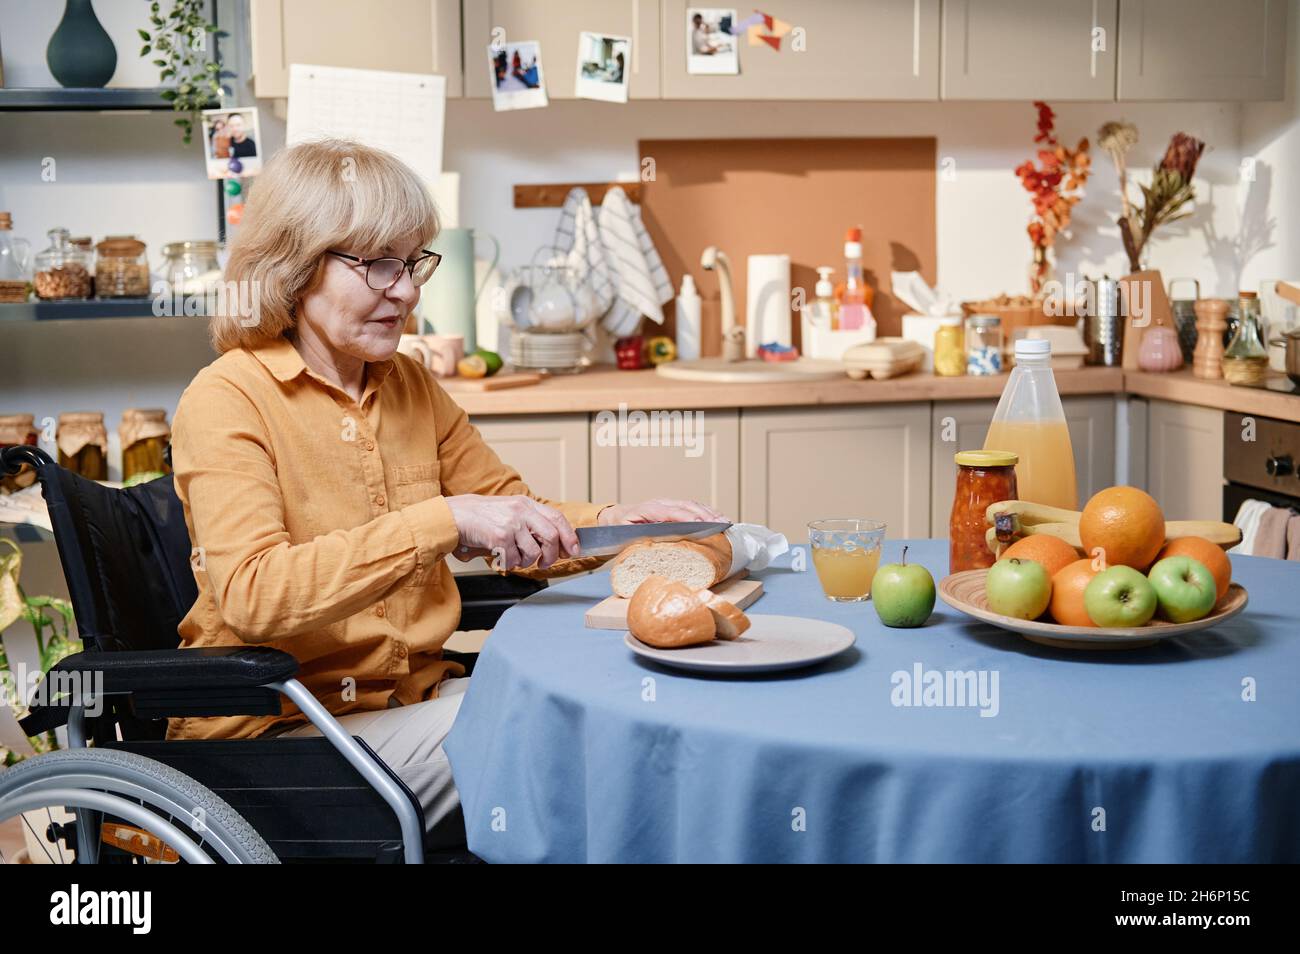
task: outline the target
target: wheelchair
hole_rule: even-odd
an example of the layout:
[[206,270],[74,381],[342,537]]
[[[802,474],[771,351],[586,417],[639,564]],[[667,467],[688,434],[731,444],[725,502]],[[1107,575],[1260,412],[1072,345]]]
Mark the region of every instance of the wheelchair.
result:
[[[33,467],[46,501],[84,652],[67,657],[47,673],[20,726],[29,737],[66,725],[69,749],[34,756],[0,773],[0,822],[21,814],[42,819],[44,842],[79,863],[481,863],[468,849],[460,808],[428,833],[416,796],[361,738],[351,736],[295,677],[299,664],[290,654],[267,646],[180,648],[177,626],[198,596],[190,562],[192,547],[171,475],[118,491],[83,478],[60,466],[38,447],[12,446],[0,450],[0,473],[15,473],[23,464]],[[291,698],[322,736],[229,740],[165,740],[167,718],[281,714],[281,697]],[[489,573],[456,575],[464,629],[491,629],[505,610],[547,583]],[[472,672],[478,654],[443,652]]]

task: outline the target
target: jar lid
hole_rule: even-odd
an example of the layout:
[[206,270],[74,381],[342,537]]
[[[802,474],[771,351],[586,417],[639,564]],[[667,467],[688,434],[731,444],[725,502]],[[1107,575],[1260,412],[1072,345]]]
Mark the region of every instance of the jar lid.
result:
[[958,466],[981,467],[996,467],[1013,466],[1018,463],[1018,455],[1013,452],[994,450],[974,450],[955,453],[955,461]]
[[1031,338],[1022,338],[1015,341],[1014,351],[1017,356],[1023,355],[1027,357],[1047,355],[1051,354],[1051,345],[1049,339]]
[[1001,322],[1000,317],[994,315],[980,314],[971,316],[967,319],[970,325],[977,327],[991,327],[1000,326]]
[[97,245],[96,249],[101,256],[116,258],[135,257],[144,253],[146,247],[144,242],[129,236],[108,236]]
[[1259,294],[1255,291],[1243,290],[1239,292],[1239,299],[1256,299]]
[[184,241],[168,243],[163,246],[164,255],[170,257],[186,254],[208,254],[215,255],[218,250],[218,242],[210,240],[200,240],[196,241]]
[[58,418],[59,425],[68,424],[82,424],[103,423],[104,417],[104,412],[62,412]]
[[947,316],[940,319],[940,325],[944,327],[961,326],[964,320],[959,316]]

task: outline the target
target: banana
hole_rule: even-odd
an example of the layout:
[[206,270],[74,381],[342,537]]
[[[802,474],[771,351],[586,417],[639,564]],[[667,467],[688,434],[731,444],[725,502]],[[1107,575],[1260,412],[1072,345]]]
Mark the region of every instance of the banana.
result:
[[1225,550],[1237,545],[1242,541],[1242,531],[1233,524],[1216,521],[1167,521],[1165,525],[1166,539],[1170,541],[1181,537],[1196,536],[1202,537],[1218,545]]
[[985,513],[986,523],[993,525],[996,514],[1014,514],[1020,526],[1028,526],[1045,523],[1073,523],[1077,525],[1081,516],[1080,512],[1036,503],[1030,501],[1011,500],[994,503],[988,506]]
[[[997,527],[990,527],[986,532],[986,542],[990,551],[997,556],[1010,544],[1026,536],[1036,534],[1048,534],[1056,536],[1082,551],[1083,547],[1077,524],[1066,522],[1055,522],[1024,525],[1017,518],[1013,523],[1012,532],[999,539]],[[1240,543],[1242,538],[1241,530],[1233,524],[1215,521],[1167,521],[1165,525],[1167,542],[1183,537],[1195,536],[1204,538],[1226,550]]]

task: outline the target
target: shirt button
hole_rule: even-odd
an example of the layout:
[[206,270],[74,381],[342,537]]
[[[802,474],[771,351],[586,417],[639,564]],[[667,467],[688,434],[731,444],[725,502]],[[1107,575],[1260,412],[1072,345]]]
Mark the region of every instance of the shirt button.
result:
[[407,654],[407,646],[403,643],[399,643],[397,646],[397,654],[399,658],[406,658]]
[[366,451],[373,451],[375,447],[374,442],[367,440],[364,445]]
[[386,503],[386,497],[382,494],[375,497],[375,503],[379,506],[384,506]]
[[375,610],[375,614],[379,617],[384,617],[386,613],[385,607],[381,604],[376,606]]

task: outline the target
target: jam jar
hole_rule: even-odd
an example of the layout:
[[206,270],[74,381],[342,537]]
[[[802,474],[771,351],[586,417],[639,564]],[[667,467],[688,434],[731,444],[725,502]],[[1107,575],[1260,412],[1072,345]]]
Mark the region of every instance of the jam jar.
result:
[[958,469],[956,488],[950,520],[950,573],[991,567],[996,560],[986,543],[987,524],[985,514],[989,504],[1018,498],[1015,468],[1019,457],[1014,453],[996,450],[973,450],[956,453],[955,458]]

